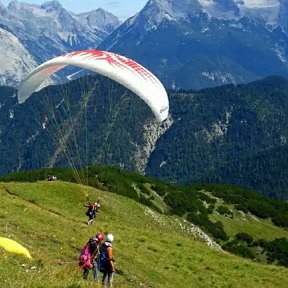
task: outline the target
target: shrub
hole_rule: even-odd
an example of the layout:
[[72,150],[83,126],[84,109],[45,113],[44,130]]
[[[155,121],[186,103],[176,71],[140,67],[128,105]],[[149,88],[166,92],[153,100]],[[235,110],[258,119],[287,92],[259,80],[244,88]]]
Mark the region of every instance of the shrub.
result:
[[247,233],[243,232],[244,233],[237,233],[236,235],[236,239],[240,241],[246,242],[247,244],[251,244],[253,241],[253,237]]
[[266,202],[259,200],[250,200],[252,201],[247,201],[247,207],[250,212],[257,216],[261,218],[268,218],[268,217],[273,215],[276,212],[273,206]]
[[200,192],[198,192],[199,199],[201,199],[203,201],[207,202],[209,204],[214,204],[218,201],[216,199],[209,196],[204,193]]
[[288,267],[288,240],[285,238],[279,238],[267,243],[266,242],[265,248],[267,255],[268,262],[271,263],[275,262],[280,265],[282,265],[286,267]]
[[230,216],[228,217],[233,217],[233,212],[226,206],[222,205],[217,208],[217,212],[221,214],[221,215]]
[[267,241],[263,239],[259,239],[259,240],[254,241],[252,245],[254,246],[258,246],[264,248],[266,246],[267,242]]
[[147,198],[141,195],[140,196],[139,201],[141,202],[139,203],[143,203],[142,204],[147,206],[150,207],[152,206],[152,202]]
[[229,239],[223,228],[223,224],[219,221],[218,221],[215,223],[214,224],[211,220],[210,221],[206,215],[193,213],[189,213],[187,217],[187,219],[196,225],[197,225],[202,229],[210,234],[215,238],[221,240],[226,241]]
[[272,222],[276,225],[282,227],[286,227],[287,229],[288,225],[288,215],[287,213],[283,214],[281,213],[277,213],[276,215],[272,217]]
[[244,258],[255,259],[255,253],[249,248],[246,245],[240,244],[239,243],[237,240],[233,240],[223,245],[222,246],[223,249],[232,253],[236,255],[244,257]]

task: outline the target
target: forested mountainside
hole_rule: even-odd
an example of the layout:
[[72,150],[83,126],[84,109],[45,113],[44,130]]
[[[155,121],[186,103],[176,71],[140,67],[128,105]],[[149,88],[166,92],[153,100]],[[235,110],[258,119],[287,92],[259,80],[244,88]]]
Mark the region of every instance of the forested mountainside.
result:
[[160,126],[155,121],[153,115],[145,104],[136,96],[118,84],[97,75],[79,79],[64,85],[48,87],[32,96],[25,104],[17,105],[16,91],[10,88],[0,87],[0,129],[1,175],[14,171],[58,166],[81,167],[96,163],[121,167],[133,171],[138,171],[176,183],[187,184],[200,182],[236,184],[275,197],[287,198],[287,141],[288,81],[282,78],[274,77],[243,85],[230,85],[196,91],[169,91],[170,115],[168,120]]

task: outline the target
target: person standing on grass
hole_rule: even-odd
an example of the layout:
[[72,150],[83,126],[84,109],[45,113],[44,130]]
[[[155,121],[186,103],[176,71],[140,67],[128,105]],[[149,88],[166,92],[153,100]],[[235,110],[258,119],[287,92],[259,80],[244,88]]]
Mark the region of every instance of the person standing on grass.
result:
[[113,254],[112,243],[114,240],[114,236],[111,234],[107,234],[106,239],[100,250],[100,255],[98,263],[98,267],[99,271],[103,273],[102,284],[105,287],[107,287],[107,283],[109,288],[112,288],[113,284],[113,280],[115,269],[115,261],[113,258]]
[[84,207],[88,207],[88,209],[86,213],[86,216],[90,217],[89,218],[87,222],[87,225],[91,225],[96,219],[96,213],[100,212],[100,205],[99,201],[100,203],[99,199],[98,202],[96,202],[93,204],[84,205]]
[[104,240],[104,235],[101,233],[97,233],[95,237],[90,238],[89,240],[83,248],[81,252],[81,254],[79,258],[79,265],[83,270],[83,279],[87,279],[90,270],[93,270],[93,275],[94,281],[98,281],[99,276],[99,272],[97,263],[99,255],[100,248]]

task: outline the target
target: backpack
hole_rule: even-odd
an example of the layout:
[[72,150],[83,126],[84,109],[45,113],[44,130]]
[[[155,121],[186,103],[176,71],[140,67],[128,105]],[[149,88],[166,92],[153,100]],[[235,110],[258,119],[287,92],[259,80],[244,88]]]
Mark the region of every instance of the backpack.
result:
[[86,216],[88,216],[92,215],[93,211],[93,208],[91,207],[90,206],[86,212]]
[[82,249],[82,250],[79,257],[78,262],[79,266],[84,269],[84,268],[89,269],[93,268],[92,257],[90,250],[90,243],[95,240],[92,237],[85,245]]
[[112,247],[112,244],[110,243],[105,242],[101,247],[100,252],[100,256],[98,262],[98,270],[101,272],[107,272],[108,268],[107,255],[107,247]]

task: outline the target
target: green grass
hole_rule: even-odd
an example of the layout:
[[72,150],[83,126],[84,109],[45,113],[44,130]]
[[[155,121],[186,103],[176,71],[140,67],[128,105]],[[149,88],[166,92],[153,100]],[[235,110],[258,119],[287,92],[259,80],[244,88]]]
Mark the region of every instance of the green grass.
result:
[[[222,199],[217,198],[216,208],[213,213],[209,218],[214,222],[216,221],[220,221],[223,223],[225,231],[229,237],[234,237],[238,233],[245,232],[251,235],[254,240],[262,239],[269,240],[273,240],[276,238],[282,238],[280,237],[288,238],[288,230],[274,225],[270,219],[262,219],[250,213],[245,213],[241,211],[236,210],[233,205],[226,205]],[[217,208],[221,205],[223,205],[229,208],[229,209],[233,214],[233,218],[228,217],[220,214],[216,212]]]
[[[287,269],[277,266],[260,264],[209,248],[203,243],[195,239],[192,235],[185,232],[179,225],[180,218],[156,213],[130,199],[105,191],[106,192],[74,184],[57,181],[51,182],[42,181],[34,183],[0,183],[0,235],[14,239],[30,250],[33,260],[29,261],[22,257],[12,255],[0,250],[0,282],[3,287],[41,287],[45,288],[64,287],[70,288],[89,287],[98,287],[93,285],[92,278],[86,281],[82,280],[77,259],[82,247],[88,239],[99,231],[110,232],[115,235],[114,249],[117,269],[123,273],[115,275],[115,287],[234,287],[286,287],[288,280]],[[86,218],[84,204],[86,200],[87,193],[91,201],[101,199],[101,210],[95,223],[91,227],[85,224]]]
[[232,219],[219,214],[214,213],[211,217],[211,221],[220,221],[223,223],[225,232],[231,237],[236,235],[237,233],[244,232],[250,234],[253,238],[255,240],[259,239],[272,240],[283,237],[288,238],[288,231],[282,228],[276,226],[268,219],[262,219],[250,214],[242,213],[239,211],[231,209],[233,212],[233,217]]

